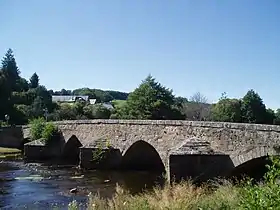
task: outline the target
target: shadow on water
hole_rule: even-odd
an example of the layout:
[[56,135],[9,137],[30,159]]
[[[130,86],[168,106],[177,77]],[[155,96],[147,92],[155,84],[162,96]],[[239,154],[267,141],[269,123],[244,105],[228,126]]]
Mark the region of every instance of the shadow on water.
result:
[[[103,197],[111,197],[115,192],[116,184],[121,186],[133,194],[138,193],[151,189],[156,185],[163,183],[163,179],[159,174],[140,171],[82,171],[76,168],[78,167],[72,165],[64,166],[51,164],[33,163],[25,163],[22,161],[1,161],[0,166],[0,209],[51,209],[55,206],[59,206],[59,209],[67,209],[67,204],[74,199],[85,204],[88,198],[87,196],[91,191],[93,194],[97,193]],[[77,188],[79,192],[75,193],[70,193],[70,189]]]

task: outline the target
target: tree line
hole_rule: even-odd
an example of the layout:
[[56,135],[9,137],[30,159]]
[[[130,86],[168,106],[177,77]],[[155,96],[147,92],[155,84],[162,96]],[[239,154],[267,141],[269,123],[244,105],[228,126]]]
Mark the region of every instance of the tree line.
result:
[[[45,116],[49,120],[99,119],[141,119],[164,120],[201,120],[246,123],[280,124],[280,109],[275,111],[266,107],[262,99],[256,91],[250,90],[240,99],[232,99],[223,94],[217,103],[211,104],[207,102],[207,98],[200,93],[196,93],[188,99],[183,97],[176,97],[171,89],[167,88],[150,75],[147,76],[135,90],[130,93],[115,91],[107,91],[98,89],[82,88],[74,90],[67,90],[63,89],[59,91],[47,90],[46,87],[40,84],[39,76],[35,73],[27,80],[20,76],[20,71],[18,67],[12,50],[10,48],[3,58],[0,68],[0,120],[4,122],[7,121],[12,124],[25,124],[30,120]],[[75,102],[74,104],[66,103],[56,103],[52,102],[52,95],[87,95],[89,98],[96,99],[96,104],[90,104],[84,101]],[[102,103],[112,103],[113,109],[107,107]]]

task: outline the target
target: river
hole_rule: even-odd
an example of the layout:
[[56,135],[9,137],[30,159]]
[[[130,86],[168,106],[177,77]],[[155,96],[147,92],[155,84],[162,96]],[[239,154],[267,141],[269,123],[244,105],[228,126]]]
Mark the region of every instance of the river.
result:
[[[35,163],[25,163],[22,161],[0,161],[0,209],[26,209],[30,210],[37,209],[67,209],[68,203],[74,200],[78,201],[82,205],[79,209],[86,209],[87,198],[89,193],[99,193],[101,197],[110,197],[114,194],[116,185],[117,184],[130,191],[132,194],[151,189],[154,185],[162,184],[163,180],[158,174],[153,174],[149,172],[142,172],[130,171],[126,172],[110,171],[82,171],[73,166],[66,166],[50,165]],[[70,190],[77,187],[77,193],[71,193]]]

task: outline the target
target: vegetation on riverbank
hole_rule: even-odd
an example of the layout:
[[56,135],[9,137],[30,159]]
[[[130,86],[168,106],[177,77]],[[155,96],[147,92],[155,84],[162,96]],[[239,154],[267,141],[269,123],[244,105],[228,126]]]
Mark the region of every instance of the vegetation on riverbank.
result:
[[29,124],[30,124],[31,139],[34,140],[43,139],[45,140],[45,144],[49,144],[58,134],[59,136],[59,131],[57,126],[54,123],[45,121],[44,118],[39,118],[37,119],[31,120]]
[[[264,177],[264,182],[255,184],[253,180],[245,179],[239,184],[234,185],[228,181],[224,181],[223,184],[214,184],[197,187],[190,182],[184,182],[172,185],[167,185],[162,189],[156,187],[153,191],[137,195],[132,195],[117,186],[116,193],[112,199],[104,199],[97,195],[90,195],[89,197],[88,210],[103,210],[156,210],[160,209],[181,210],[231,210],[243,210],[247,209],[254,210],[280,209],[280,184],[278,181],[280,174],[280,162],[278,158],[271,158],[271,165],[267,166],[269,170]],[[72,210],[79,209],[78,203],[75,201],[70,203],[68,209]]]
[[21,150],[13,148],[6,148],[0,147],[0,160],[3,159],[11,159],[20,158],[21,156]]

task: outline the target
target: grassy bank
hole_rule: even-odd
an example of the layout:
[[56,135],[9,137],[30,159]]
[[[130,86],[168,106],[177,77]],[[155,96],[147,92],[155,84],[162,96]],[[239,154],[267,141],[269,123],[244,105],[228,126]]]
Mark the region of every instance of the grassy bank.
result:
[[229,184],[222,185],[218,187],[215,191],[211,190],[207,187],[196,187],[189,182],[182,182],[184,183],[172,185],[174,186],[167,185],[162,189],[156,189],[152,192],[133,196],[119,187],[117,187],[117,191],[115,195],[112,199],[108,200],[103,199],[98,196],[94,196],[90,198],[89,203],[89,209],[106,210],[114,209],[115,210],[147,210],[170,209],[178,210],[185,209],[208,209],[235,209],[238,204],[240,194],[239,192],[239,188],[233,186]]
[[[172,185],[174,186],[167,185],[162,189],[155,189],[151,192],[133,196],[119,187],[116,188],[116,193],[112,199],[104,199],[99,197],[98,195],[90,196],[88,206],[88,210],[158,210],[162,209],[171,210],[190,210],[194,209],[201,210],[216,210],[223,209],[234,210],[238,208],[240,202],[241,188],[233,186],[229,182],[222,185],[218,185],[216,189],[210,189],[206,186],[202,187],[196,187],[189,182],[181,182],[183,183]],[[79,209],[77,202],[72,202],[69,206],[69,210],[74,210]]]
[[21,150],[13,148],[8,148],[0,147],[0,159],[11,159],[20,158],[21,156]]
[[[280,185],[277,181],[280,176],[280,160],[273,158],[269,170],[265,176],[265,180],[263,183],[253,184],[252,180],[248,179],[243,181],[238,185],[234,185],[229,182],[225,181],[221,184],[213,184],[200,187],[196,187],[190,182],[183,182],[179,184],[167,185],[162,189],[156,188],[153,191],[138,195],[132,195],[117,186],[116,193],[112,199],[104,199],[97,195],[90,195],[89,197],[88,210],[157,210],[161,209],[172,210],[243,210],[268,210],[266,209],[280,210]],[[75,210],[80,208],[75,201],[69,204],[69,210]]]

